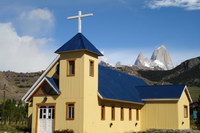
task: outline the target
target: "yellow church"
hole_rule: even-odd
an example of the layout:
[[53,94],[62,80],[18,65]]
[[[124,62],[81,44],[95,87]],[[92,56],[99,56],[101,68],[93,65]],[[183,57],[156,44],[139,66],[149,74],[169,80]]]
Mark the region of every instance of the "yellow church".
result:
[[63,130],[70,129],[74,131],[74,133],[128,133],[140,131],[144,131],[150,129],[190,129],[190,124],[189,105],[192,101],[192,100],[186,85],[168,85],[150,86],[143,80],[137,77],[124,73],[99,65],[98,64],[98,57],[103,55],[82,33],[78,33],[57,50],[54,52],[59,55],[56,58],[23,97],[22,100],[28,103],[28,115],[30,122],[32,133],[52,133],[57,130]]

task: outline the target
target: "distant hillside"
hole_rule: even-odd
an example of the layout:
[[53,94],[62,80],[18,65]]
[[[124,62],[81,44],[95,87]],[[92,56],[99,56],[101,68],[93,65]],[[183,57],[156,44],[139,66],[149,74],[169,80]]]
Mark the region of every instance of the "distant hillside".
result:
[[26,73],[19,73],[8,71],[4,72],[0,72],[0,99],[3,99],[3,90],[5,83],[6,85],[6,99],[21,99],[21,98],[24,94],[32,85],[39,77],[42,73],[43,72]]
[[189,86],[199,86],[200,88],[200,57],[196,57],[198,58],[195,58],[188,60],[185,61],[175,68],[171,70],[164,71],[148,70],[147,71],[139,70],[138,73],[141,77],[145,78],[153,82],[157,82],[160,84],[166,83],[173,84],[185,84]]

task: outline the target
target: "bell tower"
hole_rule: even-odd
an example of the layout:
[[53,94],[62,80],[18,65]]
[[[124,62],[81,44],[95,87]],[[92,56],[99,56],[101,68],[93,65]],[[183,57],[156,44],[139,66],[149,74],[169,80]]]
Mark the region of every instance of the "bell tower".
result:
[[[95,99],[95,101],[97,101],[98,82],[98,56],[102,56],[101,52],[81,33],[77,33],[74,37],[67,42],[56,51],[54,52],[60,55],[59,66],[59,86],[61,93],[59,97],[63,103],[64,104],[70,103],[74,103],[75,112],[74,116],[75,115],[73,120],[67,120],[66,125],[69,129],[75,129],[75,130],[83,132],[84,124],[83,122],[84,118],[84,112],[86,112],[87,106],[91,100]],[[77,127],[78,125],[82,125],[81,127]],[[96,106],[98,104],[95,102]],[[75,126],[76,128],[73,127]]]

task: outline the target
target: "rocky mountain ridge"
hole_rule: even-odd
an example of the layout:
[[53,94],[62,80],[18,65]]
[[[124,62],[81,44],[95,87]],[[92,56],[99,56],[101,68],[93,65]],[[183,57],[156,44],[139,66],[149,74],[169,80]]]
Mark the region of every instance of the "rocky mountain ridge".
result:
[[170,70],[165,71],[153,70],[149,70],[145,71],[143,70],[139,70],[138,72],[140,76],[153,82],[158,82],[161,84],[165,83],[174,84],[185,84],[189,86],[196,86],[200,87],[200,57],[196,57],[185,61],[181,63],[181,64],[174,68]]
[[151,59],[146,58],[143,54],[144,53],[140,53],[137,58],[134,64],[134,65],[139,66],[144,66],[149,68],[152,69],[158,68],[158,67],[164,70],[169,70],[173,68],[174,68],[172,60],[169,53],[168,52],[165,46],[163,45],[161,45],[161,46],[154,50],[153,55],[152,53]]

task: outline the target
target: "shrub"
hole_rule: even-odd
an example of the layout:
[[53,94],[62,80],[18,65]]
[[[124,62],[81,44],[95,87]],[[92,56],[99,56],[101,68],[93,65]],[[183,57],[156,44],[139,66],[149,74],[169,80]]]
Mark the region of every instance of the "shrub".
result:
[[197,119],[196,124],[198,129],[200,129],[200,95],[198,101],[197,115]]

